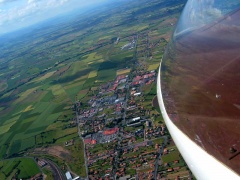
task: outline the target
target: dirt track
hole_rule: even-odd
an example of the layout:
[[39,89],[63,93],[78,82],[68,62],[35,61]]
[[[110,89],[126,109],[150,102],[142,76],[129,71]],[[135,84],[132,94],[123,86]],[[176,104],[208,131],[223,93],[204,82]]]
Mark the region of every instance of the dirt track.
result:
[[34,150],[34,154],[47,154],[51,155],[56,156],[62,159],[70,159],[71,157],[71,155],[69,151],[60,146],[50,146],[52,147],[42,148],[37,148]]

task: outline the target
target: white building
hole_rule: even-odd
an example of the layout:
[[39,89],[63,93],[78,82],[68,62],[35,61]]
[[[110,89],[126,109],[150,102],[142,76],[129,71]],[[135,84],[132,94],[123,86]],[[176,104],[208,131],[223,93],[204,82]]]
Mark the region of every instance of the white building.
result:
[[69,171],[67,173],[66,171],[66,175],[65,173],[67,180],[72,180],[72,177]]

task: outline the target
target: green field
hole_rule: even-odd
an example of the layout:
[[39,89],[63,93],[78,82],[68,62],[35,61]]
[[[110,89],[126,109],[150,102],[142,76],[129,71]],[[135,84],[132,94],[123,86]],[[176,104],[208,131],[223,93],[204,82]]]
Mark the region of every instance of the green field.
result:
[[[33,159],[27,158],[14,158],[16,159],[6,160],[0,161],[0,179],[11,179],[16,173],[17,178],[20,179],[28,179],[37,174],[41,172],[40,171],[37,165]],[[29,168],[30,167],[32,168]]]
[[164,163],[167,163],[172,162],[176,160],[179,160],[180,158],[180,153],[178,151],[175,151],[171,152],[169,154],[165,155],[162,156],[162,159]]
[[149,71],[153,70],[157,70],[158,66],[159,68],[159,63],[155,63],[157,64],[153,64],[149,65],[148,70]]

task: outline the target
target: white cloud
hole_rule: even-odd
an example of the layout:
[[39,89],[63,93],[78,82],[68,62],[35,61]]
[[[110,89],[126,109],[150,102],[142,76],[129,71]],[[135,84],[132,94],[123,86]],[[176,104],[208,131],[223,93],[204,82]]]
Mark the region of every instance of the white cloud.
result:
[[[1,5],[0,14],[0,33],[4,31],[8,31],[8,27],[12,27],[16,26],[16,28],[17,28],[28,25],[33,24],[38,21],[43,20],[49,17],[51,17],[61,12],[67,10],[63,8],[61,10],[61,6],[65,6],[71,0],[20,0],[16,1],[12,0],[0,0]],[[13,2],[10,5],[9,2]]]
[[34,2],[36,2],[36,0],[28,0],[28,4],[30,4]]
[[14,30],[15,29],[25,27],[45,19],[53,17],[61,13],[63,13],[69,11],[73,9],[79,8],[96,3],[101,3],[104,1],[108,1],[106,0],[0,0],[1,7],[0,8],[0,34],[5,32]]
[[0,0],[0,3],[6,3],[16,1],[18,0]]

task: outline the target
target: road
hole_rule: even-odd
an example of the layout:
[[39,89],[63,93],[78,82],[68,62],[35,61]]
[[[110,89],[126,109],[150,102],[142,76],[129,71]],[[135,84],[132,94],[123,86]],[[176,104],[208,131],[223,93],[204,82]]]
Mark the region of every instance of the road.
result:
[[[124,112],[123,117],[122,126],[125,126],[126,124],[126,116],[127,104],[130,93],[130,86],[132,82],[131,80],[130,82],[128,78],[127,85],[126,98],[125,103],[123,109],[124,107]],[[138,37],[138,33],[135,40],[134,38],[135,42],[134,53],[134,55],[133,59],[136,60],[137,54],[137,49]]]
[[166,147],[167,141],[167,136],[163,136],[162,138],[164,138],[164,142],[162,144],[161,148],[160,148],[158,157],[156,159],[155,164],[154,175],[154,179],[156,180],[157,178],[158,164],[159,161],[163,152],[165,145]]
[[78,134],[83,143],[84,147],[84,159],[86,171],[87,176],[86,179],[88,179],[88,166],[87,162],[88,162],[86,154],[85,145],[84,140],[81,134],[80,128],[79,124],[80,125],[78,114],[78,107],[76,113],[77,122],[78,130]]
[[66,180],[66,177],[65,176],[56,164],[55,165],[52,161],[44,159],[49,165],[52,170],[54,178],[54,180]]

